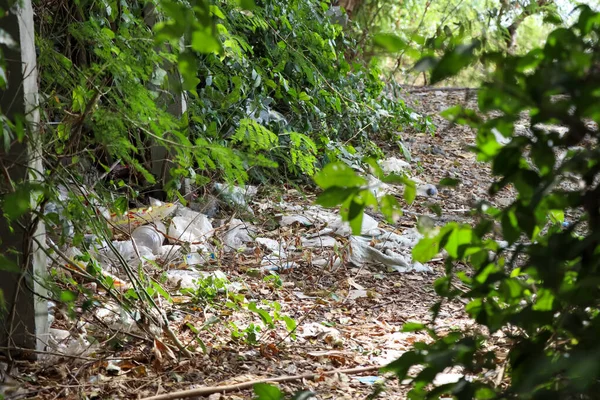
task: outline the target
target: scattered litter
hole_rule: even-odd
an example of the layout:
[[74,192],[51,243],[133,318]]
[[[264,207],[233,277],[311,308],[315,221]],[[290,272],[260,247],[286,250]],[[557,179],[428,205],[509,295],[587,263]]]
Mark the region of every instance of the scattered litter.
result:
[[167,281],[170,285],[177,286],[182,289],[188,289],[195,290],[200,287],[198,281],[204,280],[212,277],[213,279],[222,280],[227,290],[236,291],[240,288],[240,285],[230,284],[226,274],[220,270],[209,272],[198,271],[190,269],[184,270],[169,270],[166,275]]
[[139,226],[162,220],[171,215],[177,210],[177,205],[170,203],[164,203],[155,201],[156,206],[152,206],[148,207],[129,210],[122,215],[117,215],[115,214],[111,215],[110,223],[120,230],[127,232],[131,232]]
[[395,173],[396,174],[400,174],[411,168],[410,164],[405,161],[399,159],[394,157],[391,157],[384,160],[380,160],[379,164],[382,169],[384,173],[389,174]]
[[114,247],[115,251],[110,247],[104,248],[101,254],[104,258],[109,260],[112,265],[121,265],[119,254],[129,265],[136,264],[139,262],[140,257],[147,260],[154,260],[156,257],[151,249],[145,246],[139,245],[141,246],[136,245],[137,253],[135,248],[132,240],[127,240],[125,241],[113,241],[112,246]]
[[383,182],[379,179],[372,175],[368,175],[368,185],[369,189],[374,195],[377,199],[381,199],[385,195],[392,193],[391,186]]
[[431,269],[419,263],[411,263],[411,255],[403,255],[396,252],[394,245],[399,245],[399,243],[390,241],[386,242],[387,246],[378,246],[378,248],[371,246],[372,239],[368,237],[358,236],[352,236],[350,239],[351,250],[349,260],[350,262],[359,267],[367,264],[382,264],[386,266],[390,269],[401,273],[413,271],[426,272],[431,271]]
[[168,264],[176,260],[182,256],[182,246],[178,245],[164,245],[160,247],[157,255],[159,259]]
[[177,214],[172,219],[168,229],[169,240],[174,241],[174,240],[192,243],[201,243],[207,240],[214,233],[212,225],[206,215],[196,212],[184,207],[180,207],[177,211]]
[[289,262],[282,258],[275,255],[267,255],[262,258],[261,265],[264,270],[271,271],[279,271],[286,270],[294,268],[298,266],[298,264],[294,262]]
[[465,375],[456,373],[438,373],[434,379],[433,384],[435,386],[441,386],[446,384],[455,383],[464,378],[468,381],[472,380],[471,379],[470,377],[466,377]]
[[294,215],[290,215],[282,216],[280,223],[281,226],[286,226],[291,225],[295,223],[298,223],[305,226],[309,226],[313,225],[313,222],[308,218],[305,216],[296,214]]
[[[91,343],[85,339],[85,333],[81,334],[77,333],[73,334],[66,330],[51,328],[48,331],[48,347],[54,352],[66,355],[67,356],[82,356],[94,352]],[[85,327],[80,328],[85,332]]]
[[360,298],[368,297],[367,290],[362,289],[360,290],[353,289],[348,292],[347,300],[354,300]]
[[107,365],[106,368],[107,374],[113,376],[117,376],[120,374],[121,370],[120,365],[119,367],[115,361],[116,360],[109,360]]
[[355,379],[364,384],[371,385],[373,385],[379,382],[383,382],[383,378],[378,376],[352,376],[353,379]]
[[336,328],[328,327],[322,324],[313,322],[302,325],[299,329],[300,332],[296,335],[303,338],[316,338],[323,341],[328,344],[334,346],[339,346],[343,345],[344,341],[342,335]]
[[[280,225],[285,226],[295,222],[299,222],[305,225],[314,225],[319,224],[326,227],[320,230],[317,235],[325,236],[331,233],[341,236],[347,237],[351,235],[352,231],[349,223],[342,220],[339,214],[325,209],[319,206],[300,207],[287,204],[279,204],[286,210],[293,213],[289,218],[282,217]],[[376,235],[380,233],[378,229],[378,222],[372,217],[364,212],[361,230],[361,234],[366,235]]]
[[228,230],[225,233],[222,238],[222,241],[225,246],[225,251],[236,251],[243,248],[245,244],[252,241],[251,233],[253,235],[252,229],[249,225],[245,223],[238,219],[232,219],[229,224]]
[[286,257],[286,253],[281,243],[273,239],[259,237],[255,239],[256,243],[257,243],[263,246],[271,252],[276,255],[279,255],[279,257]]
[[303,247],[313,248],[324,248],[329,247],[333,248],[334,247],[339,246],[339,244],[333,237],[329,236],[319,236],[321,237],[309,238],[302,238],[301,242]]
[[438,191],[435,185],[429,184],[425,184],[421,185],[418,185],[416,191],[417,196],[422,197],[433,197],[437,195]]
[[154,224],[157,226],[147,225],[143,225],[136,228],[131,235],[137,246],[144,246],[150,249],[154,255],[158,254],[160,249],[163,244],[165,238],[163,233],[166,232],[166,227],[159,220]]
[[95,313],[96,317],[104,323],[109,328],[118,331],[130,333],[137,332],[139,331],[136,321],[132,317],[132,316],[119,305],[109,302],[104,304],[104,307],[97,309]]
[[245,188],[237,186],[233,186],[225,184],[215,183],[214,186],[217,193],[221,198],[225,202],[233,206],[236,206],[242,208],[248,212],[253,215],[253,211],[248,204],[247,199],[251,198],[257,194],[258,190],[255,186],[250,185]]
[[302,292],[298,291],[294,291],[293,294],[300,299],[304,299],[302,300],[309,299],[315,299],[318,297],[312,296],[308,296],[306,295]]
[[200,247],[199,245],[198,247],[184,257],[184,261],[188,266],[203,265],[215,260],[216,260],[216,256],[214,252],[211,251],[205,246]]

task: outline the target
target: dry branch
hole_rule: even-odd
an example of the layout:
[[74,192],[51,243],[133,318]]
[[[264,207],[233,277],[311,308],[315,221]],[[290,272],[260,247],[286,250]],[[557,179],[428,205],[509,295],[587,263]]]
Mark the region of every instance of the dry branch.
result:
[[205,387],[168,393],[141,399],[143,400],[170,400],[200,396],[205,396],[216,393],[222,393],[248,389],[252,388],[256,384],[260,383],[279,382],[286,382],[305,379],[313,380],[323,376],[339,373],[349,374],[354,373],[360,373],[374,371],[383,367],[381,366],[371,366],[367,367],[360,367],[348,369],[341,369],[317,373],[310,373],[298,375],[262,379],[236,384],[219,386]]

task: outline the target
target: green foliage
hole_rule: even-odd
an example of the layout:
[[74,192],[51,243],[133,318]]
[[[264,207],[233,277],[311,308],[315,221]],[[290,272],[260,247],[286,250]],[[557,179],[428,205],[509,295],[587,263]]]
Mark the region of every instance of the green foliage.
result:
[[[426,330],[434,341],[420,344],[383,369],[395,374],[401,381],[408,379],[412,386],[408,399],[436,399],[443,395],[458,399],[529,398],[597,398],[600,373],[599,321],[600,241],[600,152],[598,145],[600,74],[600,15],[583,6],[578,20],[571,28],[559,28],[550,34],[545,46],[523,55],[511,55],[484,51],[480,58],[494,73],[478,92],[479,112],[456,107],[444,113],[451,121],[477,128],[475,151],[479,160],[489,162],[497,179],[488,190],[492,196],[510,184],[518,195],[513,203],[500,210],[481,202],[475,211],[479,222],[474,226],[454,223],[429,231],[413,250],[413,259],[425,262],[436,256],[443,248],[446,252],[446,274],[435,282],[435,290],[444,300],[459,297],[468,301],[465,310],[482,329],[438,335],[435,320],[442,307],[443,299],[432,306],[433,320],[426,324],[408,323],[405,331]],[[332,164],[316,175],[314,180],[325,189],[318,202],[327,206],[342,204],[342,214],[347,221],[358,216],[347,212],[348,200],[365,190],[364,183],[349,167]],[[458,46],[448,49],[439,62],[425,63],[435,76],[452,76],[475,59],[471,51],[457,51]],[[432,387],[434,377],[450,368],[458,368],[475,379]],[[503,332],[511,349],[506,359],[489,347],[486,333]],[[509,386],[496,386],[484,377],[485,372],[496,368],[499,359],[504,363]],[[514,135],[515,124],[524,113],[532,119],[530,134]],[[456,270],[458,262],[472,266],[472,273]],[[567,133],[559,133],[552,125],[567,127]],[[508,143],[498,143],[498,134],[509,139]],[[565,214],[576,219],[564,226]],[[502,246],[494,239],[505,239],[510,247]],[[501,237],[497,238],[494,226],[501,227]]]
[[[494,386],[484,379],[464,380],[435,388],[428,386],[437,374],[450,367],[461,367],[465,374],[478,375],[496,366],[498,355],[484,345],[487,339],[483,334],[454,332],[427,344],[421,343],[385,368],[401,379],[411,379],[413,387],[408,398],[438,398],[441,394],[460,399],[523,398],[596,398],[600,373],[597,338],[600,333],[598,305],[600,210],[598,175],[600,154],[597,146],[598,130],[590,124],[600,122],[597,94],[600,88],[600,15],[584,7],[577,22],[571,28],[560,28],[551,33],[544,47],[521,56],[503,56],[496,53],[485,53],[482,59],[494,69],[493,79],[483,85],[479,93],[479,111],[488,118],[481,118],[473,111],[456,108],[447,113],[448,118],[478,128],[476,152],[480,160],[489,161],[498,179],[490,188],[491,195],[512,184],[519,194],[512,204],[500,210],[481,204],[479,208],[480,222],[474,227],[453,223],[445,226],[436,234],[422,240],[413,250],[414,259],[425,261],[433,257],[443,248],[447,251],[446,275],[435,282],[436,293],[446,298],[461,297],[469,301],[465,310],[474,320],[492,333],[502,331],[509,336],[510,352],[505,362],[510,386]],[[513,136],[515,122],[524,111],[530,115],[532,127],[530,135]],[[509,250],[502,248],[490,237],[494,223],[501,225],[503,238],[515,246]],[[453,268],[457,260],[472,265],[473,273],[468,275]],[[497,142],[493,129],[512,140],[503,146]],[[564,135],[555,131],[547,124],[559,124],[569,129]],[[565,211],[578,219],[563,227]],[[579,179],[581,186],[569,185],[567,175]],[[416,364],[424,368],[415,376],[408,372]],[[453,282],[458,278],[467,289],[461,292]],[[441,307],[439,302],[432,310],[435,316]],[[562,161],[555,156],[564,153]],[[430,332],[434,329],[433,321],[429,326]]]
[[[135,185],[150,186],[162,180],[153,166],[152,146],[165,146],[173,163],[168,177],[174,181],[166,188],[172,195],[180,178],[193,177],[202,185],[215,175],[231,181],[246,182],[249,178],[267,180],[276,177],[270,170],[277,168],[288,176],[312,175],[322,163],[340,153],[330,149],[350,140],[363,146],[365,156],[375,149],[371,142],[373,135],[391,135],[406,125],[422,123],[401,101],[385,98],[377,67],[347,63],[343,50],[356,44],[328,15],[329,5],[315,1],[268,1],[256,8],[253,2],[203,1],[181,2],[165,0],[142,6],[137,2],[124,1],[119,7],[106,7],[103,2],[74,4],[64,1],[38,5],[36,11],[41,27],[37,41],[40,51],[39,62],[47,131],[47,147],[50,163],[83,153],[94,161],[109,166],[117,159],[131,168]],[[188,112],[180,119],[166,111],[179,103],[177,92],[183,89],[187,95]]]
[[[517,3],[497,0],[454,0],[442,2],[411,1],[400,3],[387,0],[364,0],[355,16],[355,29],[363,42],[368,43],[366,38],[373,34],[373,49],[367,54],[380,54],[381,50],[394,56],[394,64],[390,65],[396,79],[418,78],[412,73],[418,73],[442,57],[452,57],[453,51],[461,51],[460,46],[469,40],[477,40],[486,51],[508,51],[522,54],[543,44],[553,24],[560,25],[571,15],[572,2],[554,2],[533,0],[521,1]],[[478,81],[485,77],[489,71],[481,63],[473,63],[474,59],[462,58],[468,67],[458,70],[424,84],[432,84],[443,79],[450,79],[471,85],[474,79]],[[420,64],[413,68],[413,63],[420,59]],[[454,62],[451,64],[458,68],[459,64]]]
[[[328,164],[314,176],[314,181],[324,190],[317,198],[316,203],[326,207],[334,207],[341,205],[340,214],[343,220],[348,221],[354,234],[359,234],[361,229],[364,210],[369,207],[380,210],[391,223],[396,216],[402,215],[402,211],[398,202],[394,196],[386,195],[378,200],[369,186],[366,179],[358,175],[354,170],[344,163],[338,162]],[[368,158],[363,163],[370,168],[374,176],[385,183],[402,184],[404,188],[404,200],[410,205],[416,197],[416,184],[405,176],[393,175],[385,175],[374,159]]]

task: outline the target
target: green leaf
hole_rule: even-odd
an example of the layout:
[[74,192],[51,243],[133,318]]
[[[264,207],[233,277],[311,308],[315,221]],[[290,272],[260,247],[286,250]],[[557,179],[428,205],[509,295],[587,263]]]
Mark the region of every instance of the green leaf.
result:
[[403,196],[406,203],[411,204],[412,204],[416,197],[416,184],[412,181],[408,182],[410,183],[405,183]]
[[196,59],[194,55],[188,51],[179,54],[178,59],[178,68],[180,72],[183,79],[183,89],[184,89],[193,93],[196,94],[196,88],[200,82],[197,73],[198,69]]
[[60,293],[59,300],[64,303],[70,303],[76,300],[78,296],[77,292],[66,290],[62,290]]
[[434,203],[428,202],[430,203],[426,203],[426,207],[437,215],[438,217],[442,215],[442,209],[440,205],[436,203]]
[[287,331],[289,332],[293,332],[296,329],[297,325],[296,320],[288,316],[283,316],[283,319],[285,323]]
[[237,0],[238,4],[242,9],[247,10],[252,10],[256,8],[256,4],[255,4],[254,0]]
[[265,310],[258,308],[255,302],[251,302],[248,306],[248,310],[252,311],[258,314],[262,321],[267,325],[271,327],[273,324],[273,320],[270,314]]
[[434,68],[438,61],[435,57],[431,56],[425,56],[418,61],[413,68],[416,72],[424,72]]
[[280,400],[284,398],[284,396],[280,389],[275,386],[265,383],[258,383],[253,386],[254,392],[256,396],[255,400]]
[[339,162],[337,163],[331,163],[326,166],[314,176],[315,182],[322,188],[326,189],[333,186],[343,187],[347,188],[364,186],[367,183],[365,179],[357,175],[356,172],[343,163]]
[[214,32],[208,27],[204,27],[195,29],[192,33],[191,44],[192,49],[200,53],[218,53],[221,49],[221,44],[217,39]]
[[395,374],[398,379],[404,379],[407,375],[410,368],[415,365],[421,364],[424,360],[424,356],[421,354],[414,351],[408,351],[396,360],[385,366],[380,370],[383,372],[391,372]]
[[412,332],[419,331],[423,330],[427,328],[425,324],[421,323],[413,322],[408,322],[402,325],[402,332]]
[[9,220],[14,221],[22,216],[30,210],[32,205],[31,202],[31,197],[32,187],[26,184],[24,185],[17,185],[15,191],[7,194],[2,199],[2,205],[3,213]]
[[156,291],[158,293],[166,300],[170,303],[173,303],[173,300],[170,295],[161,285],[156,282],[152,281],[152,285],[153,287]]
[[537,311],[552,311],[555,297],[551,290],[544,288],[538,290],[535,302],[532,308]]
[[354,235],[358,235],[361,233],[362,225],[364,210],[364,204],[359,203],[355,201],[351,201],[348,212],[347,217],[351,228]]
[[437,255],[439,251],[439,240],[440,240],[437,236],[432,238],[424,238],[419,241],[412,251],[412,255],[414,260],[423,263],[429,261]]
[[316,198],[316,203],[324,207],[334,207],[339,205],[343,203],[350,197],[357,193],[360,189],[356,187],[352,187],[348,188],[344,187],[333,186],[328,188]]
[[379,202],[379,206],[382,213],[390,223],[394,223],[394,217],[402,215],[402,211],[400,206],[398,202],[394,196],[389,194],[382,197]]
[[501,219],[501,223],[503,234],[504,240],[508,241],[509,245],[515,243],[520,237],[521,231],[518,225],[518,221],[516,216],[513,210],[508,210],[503,214]]
[[445,248],[450,256],[454,258],[458,258],[462,255],[460,249],[461,246],[471,243],[473,230],[469,227],[462,227],[452,230],[449,236],[446,243]]
[[457,46],[453,49],[445,53],[438,63],[436,64],[431,73],[431,80],[430,84],[433,85],[447,78],[455,75],[471,63],[472,63],[475,57],[475,52],[479,47],[481,43],[477,40],[473,40],[470,44]]
[[459,179],[451,178],[443,178],[439,183],[440,186],[453,187],[457,186],[460,182],[460,180]]
[[395,53],[404,50],[407,46],[406,42],[397,36],[392,34],[385,33],[376,34],[373,38],[373,43],[378,47],[382,48],[391,53]]
[[0,271],[4,271],[14,273],[20,273],[21,271],[18,265],[13,261],[1,254],[0,255]]

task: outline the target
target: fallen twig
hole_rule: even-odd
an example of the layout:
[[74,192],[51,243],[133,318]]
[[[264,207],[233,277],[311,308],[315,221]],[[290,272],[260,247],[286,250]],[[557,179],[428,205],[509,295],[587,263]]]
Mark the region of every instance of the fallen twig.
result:
[[413,87],[409,89],[406,90],[406,92],[411,93],[425,92],[436,91],[475,91],[479,89],[477,88],[463,87],[436,87],[426,86],[423,86],[419,87]]
[[262,379],[236,384],[219,386],[205,387],[168,393],[145,398],[141,400],[172,400],[182,398],[187,398],[199,396],[204,396],[216,393],[230,392],[252,388],[256,383],[279,382],[286,382],[305,379],[313,380],[319,377],[339,373],[347,374],[356,373],[360,373],[378,370],[383,366],[371,366],[367,367],[360,367],[348,369],[341,369],[316,373],[310,373],[298,375]]

